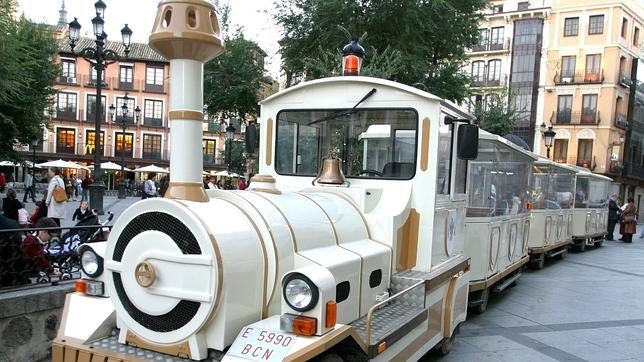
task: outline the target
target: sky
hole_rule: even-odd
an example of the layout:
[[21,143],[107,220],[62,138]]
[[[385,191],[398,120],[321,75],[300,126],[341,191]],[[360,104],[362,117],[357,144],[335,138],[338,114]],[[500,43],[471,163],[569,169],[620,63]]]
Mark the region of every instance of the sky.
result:
[[[280,31],[267,11],[272,8],[273,0],[219,0],[222,4],[227,1],[231,8],[231,31],[240,25],[243,29],[245,37],[258,43],[261,48],[267,53],[266,64],[267,71],[275,79],[279,78],[279,58],[277,54]],[[133,32],[132,42],[147,43],[155,17],[159,0],[103,0],[107,6],[105,12],[105,30],[111,40],[121,41],[120,31],[126,23]],[[54,24],[58,22],[60,8],[63,0],[18,0],[19,7],[18,11],[33,21]],[[91,36],[92,28],[91,20],[95,15],[94,0],[64,0],[67,13],[67,22],[71,22],[76,16],[81,25],[81,34]]]

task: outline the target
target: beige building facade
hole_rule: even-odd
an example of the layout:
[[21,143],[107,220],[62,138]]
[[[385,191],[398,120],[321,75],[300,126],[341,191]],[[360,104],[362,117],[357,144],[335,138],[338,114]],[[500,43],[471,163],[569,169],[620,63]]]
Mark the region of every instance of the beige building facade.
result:
[[637,194],[644,185],[644,161],[641,156],[640,136],[637,131],[640,122],[635,104],[638,62],[644,55],[644,9],[639,0],[539,0],[535,1],[491,0],[480,21],[481,43],[468,53],[470,59],[469,72],[473,79],[471,104],[485,101],[489,94],[503,88],[508,89],[516,108],[524,114],[511,132],[524,139],[534,151],[545,156],[547,152],[541,132],[544,127],[552,126],[556,134],[554,143],[548,152],[554,161],[582,166],[615,179],[612,190],[626,196]]

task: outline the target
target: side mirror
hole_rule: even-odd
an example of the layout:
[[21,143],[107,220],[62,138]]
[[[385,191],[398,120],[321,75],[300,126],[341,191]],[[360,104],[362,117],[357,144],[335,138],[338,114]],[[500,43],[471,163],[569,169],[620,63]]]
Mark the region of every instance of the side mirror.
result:
[[457,156],[461,159],[468,160],[472,160],[477,158],[478,154],[479,132],[479,127],[475,125],[467,124],[462,124],[458,127],[457,138]]
[[255,152],[256,140],[257,131],[255,123],[251,123],[246,126],[245,133],[245,145],[246,153],[250,154],[254,154]]

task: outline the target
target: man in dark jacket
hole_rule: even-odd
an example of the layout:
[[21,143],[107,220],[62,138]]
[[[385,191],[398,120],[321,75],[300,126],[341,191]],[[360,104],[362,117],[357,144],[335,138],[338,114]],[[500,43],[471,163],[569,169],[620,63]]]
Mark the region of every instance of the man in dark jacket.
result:
[[608,224],[607,235],[606,240],[614,240],[614,233],[615,227],[619,219],[619,215],[621,212],[621,210],[617,204],[617,195],[613,194],[610,198],[608,208],[609,208],[608,217]]

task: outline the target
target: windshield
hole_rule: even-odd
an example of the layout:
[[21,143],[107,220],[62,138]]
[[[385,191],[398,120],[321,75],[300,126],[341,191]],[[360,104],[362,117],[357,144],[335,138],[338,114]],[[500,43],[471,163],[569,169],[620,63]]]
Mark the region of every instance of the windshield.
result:
[[414,175],[416,167],[417,132],[417,112],[409,109],[362,109],[358,110],[304,110],[282,111],[278,114],[276,150],[276,170],[278,174],[309,176],[318,175],[321,159],[333,152],[343,160],[343,171],[346,177],[401,179],[411,179]]

